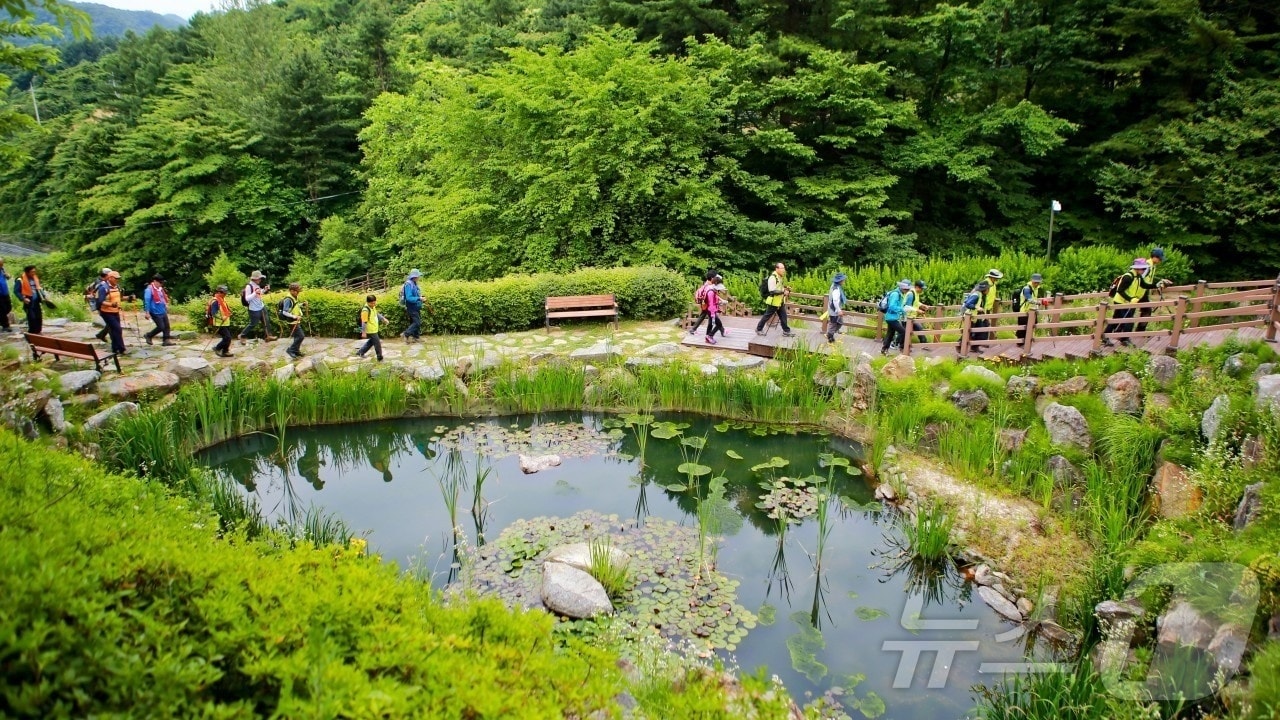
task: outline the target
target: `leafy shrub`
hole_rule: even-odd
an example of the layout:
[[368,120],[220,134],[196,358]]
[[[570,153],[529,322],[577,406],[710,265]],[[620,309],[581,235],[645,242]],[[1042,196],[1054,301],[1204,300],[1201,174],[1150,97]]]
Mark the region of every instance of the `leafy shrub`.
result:
[[5,716],[34,717],[115,715],[166,716],[185,706],[213,716],[551,717],[607,715],[622,682],[607,652],[574,642],[565,653],[555,649],[549,614],[512,612],[494,600],[442,606],[426,584],[402,578],[395,567],[342,548],[218,537],[218,524],[206,510],[169,494],[159,484],[105,473],[85,460],[31,445],[6,431],[0,432],[0,466],[18,469],[0,488],[0,589],[6,605],[0,616],[0,655],[5,658],[5,681],[0,691],[0,710]]
[[[422,316],[423,332],[472,334],[532,329],[544,323],[544,303],[547,296],[602,294],[615,294],[622,317],[630,319],[663,319],[676,316],[686,308],[689,291],[681,276],[662,268],[635,267],[631,268],[589,269],[567,274],[514,275],[490,281],[451,281],[422,283],[421,288],[425,301]],[[365,304],[366,293],[342,293],[326,290],[304,288],[301,298],[309,304],[310,321],[303,327],[311,334],[342,337],[356,334],[360,308]],[[388,336],[401,331],[408,325],[405,311],[398,303],[398,285],[379,296],[379,309],[387,318],[389,327],[382,335]],[[206,297],[182,304],[178,310],[193,318],[203,318]],[[232,296],[232,326],[242,326],[248,322],[247,310]],[[274,317],[279,302],[287,293],[278,291],[269,294],[265,300]]]
[[242,291],[248,281],[248,277],[223,250],[219,254],[212,264],[208,273],[203,275],[207,289],[211,294],[219,285],[225,285],[230,291],[229,295],[234,295]]

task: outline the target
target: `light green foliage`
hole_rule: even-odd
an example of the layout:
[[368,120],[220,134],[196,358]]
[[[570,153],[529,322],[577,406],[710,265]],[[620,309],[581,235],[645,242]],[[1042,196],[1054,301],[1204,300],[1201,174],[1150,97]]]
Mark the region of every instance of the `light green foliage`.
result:
[[[228,304],[240,304],[235,301],[235,296],[242,292],[248,281],[248,276],[240,268],[239,264],[231,259],[223,248],[219,253],[210,267],[208,272],[204,274],[205,288],[210,295],[218,286],[225,286],[229,289]],[[199,302],[208,303],[207,297],[202,297]],[[193,315],[195,317],[202,317],[204,313],[200,312]]]
[[1,586],[11,608],[0,619],[8,665],[4,694],[6,706],[19,715],[101,714],[126,706],[134,714],[164,716],[177,707],[203,707],[218,714],[285,714],[511,717],[560,717],[610,709],[621,682],[611,657],[599,649],[571,643],[568,653],[555,650],[548,615],[514,613],[493,600],[442,606],[427,585],[401,578],[394,567],[341,548],[283,547],[271,541],[219,540],[218,525],[205,511],[147,481],[107,474],[83,460],[34,447],[0,431],[0,465],[11,471],[0,497]]
[[1074,670],[1020,675],[992,687],[978,687],[979,700],[976,716],[982,720],[1149,720],[1160,717],[1158,706],[1146,707],[1122,695],[1109,693],[1103,683],[1087,662],[1080,662]]
[[917,558],[926,562],[938,563],[948,558],[951,547],[951,533],[954,523],[953,516],[936,502],[923,503],[911,517],[900,516],[898,526],[906,538],[908,550]]
[[602,585],[610,598],[615,600],[622,597],[630,590],[634,583],[628,563],[616,563],[611,542],[606,535],[589,541],[590,574]]

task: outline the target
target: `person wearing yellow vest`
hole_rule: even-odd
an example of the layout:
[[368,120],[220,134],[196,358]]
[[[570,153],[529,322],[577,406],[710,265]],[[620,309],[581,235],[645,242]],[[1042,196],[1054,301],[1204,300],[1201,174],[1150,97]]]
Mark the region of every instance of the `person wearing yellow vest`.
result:
[[[1148,269],[1142,273],[1143,279],[1152,287],[1144,291],[1140,303],[1150,302],[1150,289],[1162,290],[1164,286],[1171,284],[1171,280],[1166,278],[1155,282],[1154,275],[1158,265],[1165,261],[1165,252],[1162,248],[1157,246],[1152,249],[1150,256],[1147,260],[1148,264]],[[1153,308],[1147,307],[1140,309],[1138,314],[1142,321],[1136,324],[1135,332],[1144,332],[1147,327],[1147,321],[1153,313]],[[1163,301],[1163,292],[1160,297]]]
[[1019,328],[1016,334],[1018,339],[1024,339],[1026,335],[1026,329],[1029,321],[1027,313],[1028,309],[1037,305],[1042,306],[1048,306],[1047,290],[1042,287],[1043,278],[1040,273],[1032,273],[1029,282],[1013,297],[1012,311],[1022,313],[1018,320]]
[[[1139,304],[1142,300],[1156,284],[1145,276],[1150,267],[1146,258],[1136,258],[1129,271],[1119,277],[1115,290],[1110,299],[1111,304],[1115,309],[1112,316],[1112,322],[1105,329],[1104,334],[1108,336],[1114,333],[1135,331],[1131,321],[1137,312],[1134,305]],[[1132,341],[1127,337],[1121,339],[1121,345],[1132,346]],[[1110,337],[1104,337],[1103,343],[1111,347],[1114,343]]]
[[42,304],[53,305],[47,299],[33,265],[24,266],[23,273],[14,284],[14,294],[19,300],[23,306],[27,321],[27,333],[38,334],[42,333]]
[[386,318],[377,311],[377,297],[369,294],[366,299],[366,306],[362,308],[360,313],[361,337],[367,341],[355,355],[362,357],[372,348],[375,352],[376,357],[379,362],[383,361],[383,354],[380,339],[380,325],[386,322]]
[[217,356],[227,358],[233,357],[230,348],[232,343],[231,322],[232,312],[225,299],[229,290],[226,285],[220,285],[215,290],[214,298],[206,308],[206,322],[213,327],[221,339],[213,349]]
[[110,340],[110,346],[112,353],[123,354],[127,351],[124,343],[120,310],[123,297],[118,283],[120,275],[117,271],[111,270],[106,277],[106,283],[99,287],[97,303],[100,315],[105,323]]
[[774,314],[778,316],[784,336],[789,337],[793,336],[788,321],[785,304],[791,288],[785,285],[786,269],[784,264],[780,262],[775,264],[775,270],[766,278],[765,295],[764,302],[766,306],[765,312],[758,323],[755,334],[762,336],[766,334],[764,328]]
[[921,313],[930,309],[930,307],[922,302],[922,294],[927,288],[926,283],[920,279],[916,279],[913,284],[912,304],[906,308],[906,314],[912,321],[912,329],[917,333],[917,342],[922,343],[928,342],[927,337],[923,333],[923,325],[915,319],[921,315]]

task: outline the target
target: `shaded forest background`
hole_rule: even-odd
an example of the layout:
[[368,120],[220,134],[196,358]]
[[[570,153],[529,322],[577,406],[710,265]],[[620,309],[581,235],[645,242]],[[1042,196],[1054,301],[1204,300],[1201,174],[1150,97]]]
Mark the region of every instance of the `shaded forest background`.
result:
[[1005,251],[1045,252],[1050,200],[1060,201],[1053,246],[1170,244],[1188,253],[1205,277],[1267,276],[1280,270],[1280,5],[1271,2],[1207,0],[809,0],[285,0],[270,4],[231,4],[184,27],[113,39],[80,39],[26,67],[14,64],[0,120],[0,238],[53,244],[88,275],[103,264],[126,269],[137,279],[162,271],[181,294],[196,292],[219,250],[243,265],[317,284],[416,266],[432,277],[482,279],[513,272],[560,271],[590,265],[657,263],[685,271],[711,266],[754,274],[777,259],[804,269]]

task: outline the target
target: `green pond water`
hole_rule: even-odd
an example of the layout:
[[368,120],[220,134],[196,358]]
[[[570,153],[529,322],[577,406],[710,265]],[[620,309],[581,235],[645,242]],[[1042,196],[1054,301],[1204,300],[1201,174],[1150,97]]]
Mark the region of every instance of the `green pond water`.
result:
[[[699,562],[714,562],[715,578],[696,585],[696,593],[712,588],[729,621],[712,634],[722,640],[716,651],[748,672],[766,666],[801,704],[832,691],[851,716],[927,720],[964,717],[973,707],[972,686],[997,682],[1007,664],[1042,655],[1016,626],[1001,620],[955,571],[914,567],[901,558],[902,539],[893,514],[874,502],[870,485],[843,463],[856,460],[861,449],[843,438],[723,422],[698,416],[660,415],[643,425],[624,423],[621,416],[574,413],[473,420],[430,418],[289,430],[282,446],[273,436],[255,435],[205,451],[201,460],[251,493],[269,519],[300,522],[310,506],[319,506],[368,538],[370,551],[443,587],[458,578],[457,545],[473,557],[487,557],[491,572],[518,572],[520,553],[533,554],[530,519],[599,517],[593,525],[660,545],[667,539],[684,538],[678,557],[695,555],[700,495],[720,517],[714,555],[704,549]],[[828,498],[825,543],[821,543],[813,497],[783,478],[821,478]],[[677,583],[661,569],[646,578],[643,612],[660,609],[666,584]],[[531,475],[520,472],[519,455],[559,454],[563,464]],[[770,518],[769,499],[785,501]],[[643,469],[638,432],[646,434]],[[456,496],[452,518],[446,497]],[[673,552],[660,550],[654,556],[672,558]]]

